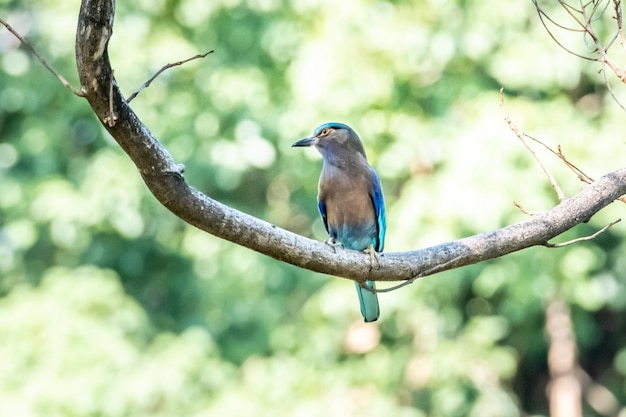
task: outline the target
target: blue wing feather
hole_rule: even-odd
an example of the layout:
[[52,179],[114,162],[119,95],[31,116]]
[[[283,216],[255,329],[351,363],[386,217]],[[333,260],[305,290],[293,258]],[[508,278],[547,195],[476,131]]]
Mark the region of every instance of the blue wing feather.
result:
[[323,200],[319,199],[318,200],[318,209],[323,220],[324,225],[327,232],[328,234],[329,232],[329,228],[327,222],[327,217],[326,206]]
[[374,207],[377,223],[377,232],[376,241],[374,247],[377,252],[382,252],[384,247],[384,242],[386,230],[386,220],[384,199],[379,178],[375,170],[371,168],[372,176],[372,184],[370,193]]

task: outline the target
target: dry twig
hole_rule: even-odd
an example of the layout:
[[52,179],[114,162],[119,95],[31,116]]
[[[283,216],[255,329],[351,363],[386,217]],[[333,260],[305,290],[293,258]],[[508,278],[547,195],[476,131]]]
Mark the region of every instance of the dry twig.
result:
[[[570,161],[568,159],[563,152],[561,146],[557,144],[557,150],[553,149],[546,144],[540,140],[529,135],[524,132],[524,136],[530,139],[543,147],[563,161],[568,168],[578,177],[580,181],[589,184],[593,183],[595,180],[575,165]],[[626,196],[622,196],[616,199],[626,204]]]
[[[526,140],[529,139],[543,147],[556,156],[578,177],[580,181],[591,185],[595,180],[571,162],[564,154],[560,145],[557,146],[557,150],[555,150],[540,140],[521,131],[508,116],[504,104],[504,94],[502,88],[499,93],[501,94],[500,104],[505,116],[505,120],[511,130],[531,153],[540,165],[548,177],[552,186],[558,194],[560,202],[567,198],[547,167],[542,162]],[[524,214],[535,215],[540,214],[537,212],[530,212],[526,210],[515,201],[514,203]],[[626,204],[626,196],[622,196],[616,199]]]
[[454,258],[440,265],[436,265],[433,267],[420,272],[411,278],[405,281],[400,284],[390,287],[381,289],[376,288],[376,289],[367,288],[369,291],[377,293],[385,293],[394,291],[403,287],[411,284],[420,278],[437,273],[438,272],[448,270],[455,262],[459,261],[459,258]]
[[215,51],[212,50],[205,53],[196,55],[187,59],[173,63],[166,64],[149,79],[130,95],[126,101],[128,104],[144,89],[150,86],[151,83],[162,73],[166,70],[175,66],[179,66],[193,60],[198,59],[204,58]]
[[5,26],[7,30],[11,33],[39,60],[42,65],[56,77],[58,78],[63,85],[67,88],[75,95],[79,97],[86,97],[83,91],[76,90],[62,75],[49,64],[46,60],[34,47],[26,38],[21,35],[14,29],[4,20],[0,17],[0,23]]
[[[547,13],[539,4],[539,0],[532,0],[538,14],[541,23],[555,43],[567,52],[581,59],[600,62],[605,66],[609,67],[622,83],[626,83],[626,72],[609,56],[608,51],[617,40],[626,48],[626,43],[624,35],[621,4],[621,0],[593,0],[585,2],[579,1],[576,7],[569,4],[563,0],[558,0],[558,4],[562,7],[573,23],[571,27],[561,24],[551,17]],[[558,38],[554,29],[558,29],[573,32],[581,33],[587,49],[587,54],[578,53],[564,45]],[[607,42],[603,42],[596,29],[600,21],[611,5],[614,13],[613,20],[617,27]],[[615,97],[608,83],[610,93]]]
[[530,216],[534,216],[542,214],[544,212],[538,211],[529,211],[527,210],[520,204],[514,201],[513,204],[523,213]]
[[[590,184],[594,182],[594,179],[586,174],[567,159],[562,150],[560,144],[557,148],[557,152],[541,141],[522,132],[507,115],[504,103],[504,99],[503,88],[500,91],[500,104],[505,116],[505,120],[509,127],[531,153],[549,179],[552,186],[557,193],[561,202],[565,201],[566,197],[556,180],[547,167],[540,159],[534,150],[526,140],[529,139],[542,146],[562,160],[570,170],[574,172],[581,181]],[[612,226],[621,221],[619,218],[591,235],[556,244],[546,242],[542,245],[553,248],[564,247],[579,242],[593,239],[605,231]],[[524,213],[530,215],[537,215],[542,213],[526,211],[518,202],[513,203]],[[626,196],[622,196],[617,199],[626,203]]]
[[502,110],[504,113],[505,120],[511,130],[528,150],[539,164],[546,175],[548,177],[551,184],[557,194],[559,201],[563,201],[566,197],[563,191],[560,187],[549,169],[542,161],[531,146],[526,142],[526,137],[523,133],[508,116],[504,103],[504,91],[502,87],[500,90],[500,103]]
[[551,248],[558,248],[568,246],[578,242],[591,240],[595,238],[599,235],[604,232],[611,227],[621,221],[621,219],[617,219],[591,235],[578,238],[574,239],[564,242],[556,244],[552,244],[547,241],[543,246]]
[[[45,68],[58,78],[60,82],[74,94],[79,97],[85,97],[85,93],[81,90],[77,90],[40,54],[30,42],[10,25],[4,19],[0,18],[0,24],[4,25],[8,31],[16,37],[40,62]],[[175,66],[179,66],[196,59],[204,58],[215,51],[212,50],[205,53],[196,55],[187,59],[168,64],[164,66],[136,90],[134,91],[126,101],[129,103],[144,89],[148,87],[158,76],[166,70]],[[115,124],[116,116],[114,112],[112,100],[110,102],[109,116],[106,121],[112,128]],[[114,78],[112,77],[110,82],[109,95],[112,99]]]

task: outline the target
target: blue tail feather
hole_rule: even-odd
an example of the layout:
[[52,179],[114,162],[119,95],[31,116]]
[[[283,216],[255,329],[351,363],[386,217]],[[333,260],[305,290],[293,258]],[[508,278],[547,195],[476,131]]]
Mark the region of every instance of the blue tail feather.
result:
[[[378,320],[380,313],[379,304],[377,294],[362,287],[359,282],[355,282],[355,284],[359,300],[361,313],[365,322],[372,322]],[[375,282],[371,281],[366,281],[364,285],[369,288],[375,289]]]

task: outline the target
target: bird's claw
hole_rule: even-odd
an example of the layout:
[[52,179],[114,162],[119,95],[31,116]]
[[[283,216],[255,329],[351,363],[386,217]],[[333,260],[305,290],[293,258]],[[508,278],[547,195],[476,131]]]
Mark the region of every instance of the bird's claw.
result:
[[381,268],[381,264],[380,260],[379,255],[374,248],[372,244],[366,250],[365,248],[364,253],[369,254],[370,260],[370,272],[373,268],[373,264],[375,260],[376,263],[376,269],[380,269]]
[[331,237],[326,241],[324,242],[332,248],[334,253],[336,253],[336,248],[339,247],[343,248],[343,246],[341,242],[337,242],[336,243],[335,238]]

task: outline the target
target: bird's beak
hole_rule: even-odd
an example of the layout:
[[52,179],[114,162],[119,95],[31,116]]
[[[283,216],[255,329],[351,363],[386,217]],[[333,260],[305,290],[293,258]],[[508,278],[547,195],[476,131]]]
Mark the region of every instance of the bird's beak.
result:
[[308,147],[315,144],[317,138],[315,137],[309,137],[298,140],[297,142],[296,142],[292,144],[292,147]]

